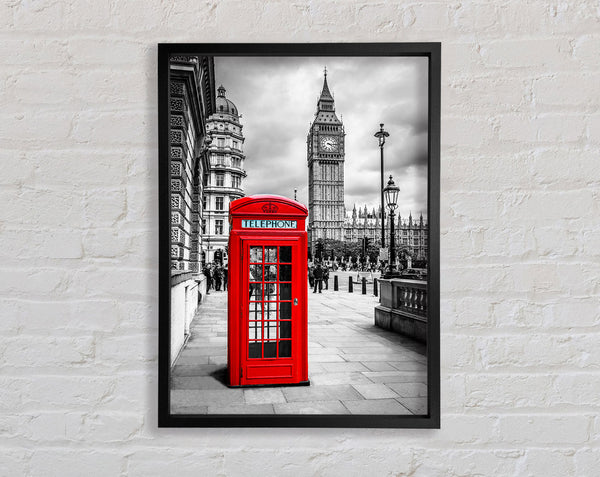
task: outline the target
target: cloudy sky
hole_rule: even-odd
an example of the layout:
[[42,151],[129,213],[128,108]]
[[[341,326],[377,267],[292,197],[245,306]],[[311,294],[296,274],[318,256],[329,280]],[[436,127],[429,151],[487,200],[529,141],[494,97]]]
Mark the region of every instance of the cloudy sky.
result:
[[300,202],[307,204],[307,174],[306,140],[323,84],[323,67],[327,67],[329,87],[335,98],[336,113],[343,121],[346,133],[345,178],[345,207],[350,211],[354,205],[371,209],[379,206],[380,156],[377,139],[373,136],[382,122],[390,135],[387,139],[384,152],[386,184],[390,173],[401,190],[399,197],[399,211],[404,217],[410,211],[415,215],[427,213],[427,59],[420,57],[411,58],[385,57],[307,57],[216,57],[215,64],[217,86],[221,84],[227,89],[226,97],[235,103],[242,116],[241,122],[244,127],[247,178],[244,184],[246,194],[271,193],[293,198],[295,187]]

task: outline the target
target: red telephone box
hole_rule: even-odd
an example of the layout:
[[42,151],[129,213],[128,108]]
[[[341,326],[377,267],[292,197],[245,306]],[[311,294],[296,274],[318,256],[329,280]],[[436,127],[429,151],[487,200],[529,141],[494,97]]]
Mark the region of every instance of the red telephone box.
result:
[[283,384],[308,384],[307,270],[307,234],[305,230],[305,222],[308,212],[305,206],[293,200],[274,195],[255,195],[232,201],[229,211],[230,232],[229,245],[228,310],[228,359],[229,381],[231,386],[241,386]]

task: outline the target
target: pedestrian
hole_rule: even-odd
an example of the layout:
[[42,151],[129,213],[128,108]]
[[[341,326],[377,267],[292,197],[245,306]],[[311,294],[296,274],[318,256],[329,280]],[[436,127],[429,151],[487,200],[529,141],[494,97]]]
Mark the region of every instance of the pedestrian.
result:
[[309,284],[310,288],[313,288],[314,286],[314,266],[312,265],[310,265],[308,270],[309,276]]
[[225,291],[227,290],[228,278],[228,269],[226,265],[223,269],[223,290]]
[[215,285],[215,289],[216,291],[220,291],[222,280],[222,275],[220,267],[216,266],[213,273],[213,277]]
[[317,293],[317,287],[320,294],[322,292],[322,288],[323,270],[320,263],[317,263],[313,273],[314,273],[314,286],[313,293]]
[[325,289],[328,290],[329,271],[329,267],[327,266],[326,265],[323,269],[323,280],[325,285]]
[[204,266],[203,272],[206,278],[206,293],[209,294],[209,291],[212,285],[212,275],[210,267],[207,265]]

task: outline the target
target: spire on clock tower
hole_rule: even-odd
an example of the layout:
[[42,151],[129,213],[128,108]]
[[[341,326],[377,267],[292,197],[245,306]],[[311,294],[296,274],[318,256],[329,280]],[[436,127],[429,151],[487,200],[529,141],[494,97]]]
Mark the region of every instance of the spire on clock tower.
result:
[[329,89],[327,81],[327,70],[325,66],[324,73],[324,81],[322,91],[319,100],[322,101],[322,100],[329,101],[333,101],[333,97]]

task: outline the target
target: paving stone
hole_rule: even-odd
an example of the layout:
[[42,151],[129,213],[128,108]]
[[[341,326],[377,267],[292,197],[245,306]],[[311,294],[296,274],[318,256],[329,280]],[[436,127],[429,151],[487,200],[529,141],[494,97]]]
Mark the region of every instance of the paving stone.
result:
[[215,403],[226,404],[244,404],[243,391],[240,389],[231,389],[227,388],[222,390],[171,390],[171,407],[174,408],[185,406],[191,407],[191,406],[214,405]]
[[227,364],[227,356],[212,356],[210,357],[209,358],[209,364]]
[[360,400],[364,399],[362,395],[356,391],[352,385],[346,384],[342,385],[326,385],[303,387],[287,387],[282,390],[285,397],[288,402],[323,401],[336,400]]
[[317,385],[349,384],[371,384],[372,382],[362,372],[352,372],[348,373],[329,373],[317,374],[310,376],[311,382]]
[[183,414],[188,415],[195,414],[202,415],[207,414],[208,410],[208,406],[178,406],[171,404],[171,414]]
[[244,389],[244,399],[247,404],[267,404],[280,403],[287,402],[281,389],[277,388],[258,388],[256,389]]
[[421,397],[419,398],[398,398],[397,401],[401,403],[405,407],[409,409],[413,414],[418,415],[423,415],[427,414],[427,398]]
[[370,361],[361,363],[370,371],[393,371],[397,369],[390,364],[390,363],[383,361]]
[[343,372],[366,371],[370,371],[362,363],[358,362],[342,362],[340,363],[336,362],[332,363],[326,362],[321,364],[325,371],[334,373],[337,372]]
[[343,401],[344,406],[353,414],[366,414],[371,415],[382,414],[405,415],[413,414],[409,409],[405,407],[397,401],[393,399],[377,399],[373,400],[351,401]]
[[391,383],[387,385],[396,392],[399,396],[412,398],[415,397],[427,397],[427,385],[423,383],[418,383],[408,382],[406,383]]
[[398,394],[384,384],[354,384],[353,386],[364,398],[368,400],[373,399],[379,399],[394,398],[398,397]]
[[336,354],[317,354],[319,355],[315,355],[309,356],[309,364],[314,362],[316,363],[339,362],[346,362],[343,358]]
[[426,382],[426,373],[423,373],[415,371],[399,371],[395,372],[385,371],[380,372],[367,372],[363,373],[371,382],[378,383],[383,383],[387,384],[391,383],[414,382]]
[[426,372],[427,368],[425,364],[413,361],[408,361],[390,362],[391,365],[396,369],[400,371],[419,371]]
[[[320,401],[300,402],[296,402],[281,404],[274,404],[275,413],[278,414],[348,414],[349,411],[340,401],[336,400],[334,401]],[[351,402],[360,402],[358,401],[348,401]]]
[[171,378],[171,389],[175,390],[178,389],[182,390],[186,389],[191,390],[208,390],[229,389],[225,385],[213,377],[209,376],[175,376]]
[[176,360],[176,365],[205,365],[209,364],[209,356],[181,356]]
[[172,376],[208,376],[223,366],[221,365],[211,365],[206,364],[202,365],[176,365],[173,367],[171,372]]
[[222,405],[224,406],[217,405],[208,407],[207,414],[274,414],[275,412],[272,404],[262,404],[254,405],[244,404],[242,405]]

